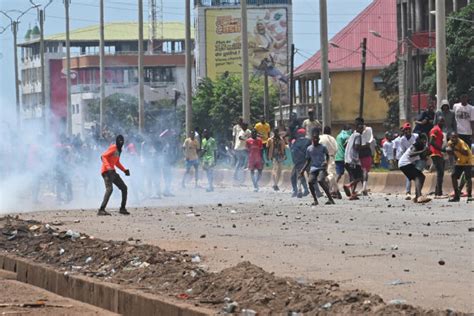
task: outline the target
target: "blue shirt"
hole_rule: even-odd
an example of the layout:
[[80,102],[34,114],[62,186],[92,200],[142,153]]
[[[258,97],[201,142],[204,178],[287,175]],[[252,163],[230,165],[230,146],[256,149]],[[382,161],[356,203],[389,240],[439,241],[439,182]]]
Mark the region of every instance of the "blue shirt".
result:
[[311,140],[308,139],[303,136],[298,138],[297,138],[292,145],[291,148],[292,159],[295,165],[303,164],[306,160],[306,152],[307,148],[311,145]]
[[327,148],[323,145],[321,144],[316,145],[318,146],[312,145],[307,148],[306,155],[306,159],[311,159],[311,163],[310,172],[323,169],[323,165],[326,161],[328,153],[328,152]]

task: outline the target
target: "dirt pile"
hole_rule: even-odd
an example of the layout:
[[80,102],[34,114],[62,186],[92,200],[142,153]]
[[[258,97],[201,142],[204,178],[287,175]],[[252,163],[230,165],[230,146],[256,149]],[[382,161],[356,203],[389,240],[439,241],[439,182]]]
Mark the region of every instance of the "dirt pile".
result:
[[81,274],[139,289],[146,292],[172,296],[180,300],[187,300],[191,303],[211,307],[222,313],[238,313],[246,309],[251,316],[253,310],[263,315],[269,314],[308,315],[318,314],[413,315],[458,315],[450,311],[427,311],[398,302],[387,304],[378,296],[361,291],[349,291],[341,289],[338,284],[328,281],[307,282],[278,277],[248,262],[243,262],[234,267],[225,269],[218,273],[210,273],[200,264],[202,259],[198,256],[183,252],[167,251],[155,246],[145,245],[133,240],[126,242],[106,241],[70,230],[61,230],[61,223],[44,224],[36,221],[5,217],[0,219],[0,250],[39,262],[48,264],[68,274]]

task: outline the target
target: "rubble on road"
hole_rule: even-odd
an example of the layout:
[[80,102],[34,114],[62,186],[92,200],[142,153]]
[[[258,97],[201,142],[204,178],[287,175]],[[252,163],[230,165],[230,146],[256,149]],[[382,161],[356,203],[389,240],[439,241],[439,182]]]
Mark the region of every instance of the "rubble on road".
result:
[[184,251],[167,251],[156,246],[132,243],[125,241],[107,241],[70,230],[63,230],[41,222],[3,216],[0,220],[0,251],[49,265],[68,275],[80,274],[142,290],[151,293],[169,296],[181,300],[215,309],[221,313],[239,313],[243,312],[247,315],[275,313],[289,315],[312,314],[416,315],[461,315],[451,311],[426,310],[408,305],[401,299],[386,304],[381,297],[358,290],[349,291],[340,288],[338,284],[332,281],[299,282],[295,279],[278,277],[246,261],[216,273],[207,272],[202,264],[205,259],[196,254],[189,254]]

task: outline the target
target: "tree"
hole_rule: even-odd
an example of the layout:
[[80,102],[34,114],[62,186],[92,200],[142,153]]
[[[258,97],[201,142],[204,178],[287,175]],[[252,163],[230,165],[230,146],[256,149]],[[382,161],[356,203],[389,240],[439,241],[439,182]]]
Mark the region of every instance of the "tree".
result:
[[[474,97],[474,35],[473,37],[474,28],[472,23],[474,15],[474,3],[471,3],[458,12],[452,14],[447,21],[446,32],[448,95],[449,100],[456,100],[461,94],[468,94],[473,101]],[[422,83],[422,89],[434,97],[436,94],[436,57],[434,53],[429,56],[424,67],[424,79]]]
[[[135,134],[138,129],[138,98],[129,94],[115,93],[105,98],[105,104],[104,123],[107,128],[114,133]],[[160,132],[166,128],[173,127],[174,117],[174,113],[173,100],[161,100],[158,102],[145,103],[145,131],[150,132]],[[99,116],[100,100],[96,99],[89,104],[88,120],[99,122]]]
[[[233,125],[242,114],[242,84],[240,76],[225,73],[218,79],[214,81],[208,78],[201,80],[198,85],[193,98],[193,125],[202,128],[207,128],[212,130],[215,137],[219,139],[228,139],[230,133]],[[262,78],[253,77],[250,81],[249,86],[251,114],[251,121],[254,122],[263,114],[263,102],[264,86]],[[273,85],[269,85],[270,99],[270,113],[272,118],[273,107],[279,104],[279,98],[277,89]]]
[[388,129],[396,129],[399,125],[399,90],[398,85],[399,81],[398,74],[398,66],[397,62],[393,62],[388,66],[381,71],[380,75],[383,79],[384,85],[379,95],[386,101],[389,106],[386,119],[384,123],[384,127]]

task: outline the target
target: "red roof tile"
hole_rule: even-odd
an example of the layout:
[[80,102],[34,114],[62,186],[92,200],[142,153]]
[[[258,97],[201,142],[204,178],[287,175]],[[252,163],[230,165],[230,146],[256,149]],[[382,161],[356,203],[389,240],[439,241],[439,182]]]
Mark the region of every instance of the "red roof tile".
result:
[[[340,48],[329,45],[329,71],[339,71],[355,69],[360,69],[361,63],[360,45],[365,36],[367,39],[367,52],[366,67],[369,69],[383,68],[396,60],[397,40],[397,13],[396,0],[374,0],[371,4],[330,40],[330,42],[337,44]],[[310,73],[320,72],[321,67],[320,62],[320,51],[319,51],[294,70],[296,75],[300,75]],[[371,34],[370,31],[375,31],[380,34],[383,38],[377,37]]]

